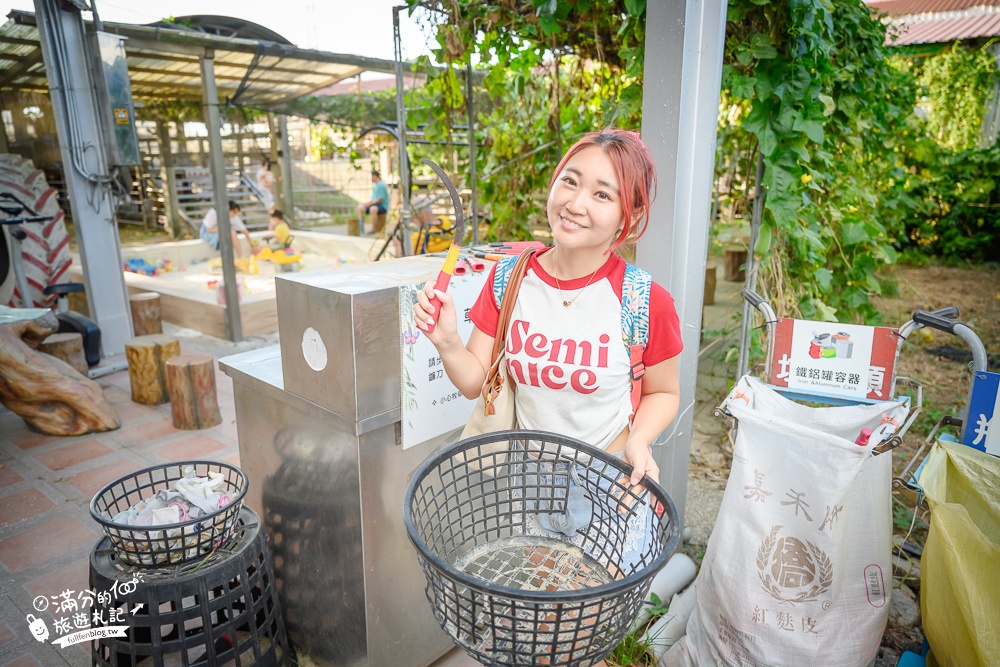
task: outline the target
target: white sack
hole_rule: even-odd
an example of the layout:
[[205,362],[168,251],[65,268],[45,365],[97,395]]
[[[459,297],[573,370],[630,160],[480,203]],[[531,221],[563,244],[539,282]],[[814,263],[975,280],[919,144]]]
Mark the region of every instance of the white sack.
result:
[[891,581],[891,454],[871,455],[876,441],[862,447],[854,443],[863,427],[874,429],[891,418],[901,426],[908,411],[902,402],[858,406],[813,408],[794,403],[755,379],[744,377],[726,399],[727,408],[738,421],[734,458],[721,509],[697,579],[697,606],[687,625],[687,635],[670,650],[662,664],[672,667],[738,666],[743,667],[849,667],[869,665],[878,650],[886,622]]

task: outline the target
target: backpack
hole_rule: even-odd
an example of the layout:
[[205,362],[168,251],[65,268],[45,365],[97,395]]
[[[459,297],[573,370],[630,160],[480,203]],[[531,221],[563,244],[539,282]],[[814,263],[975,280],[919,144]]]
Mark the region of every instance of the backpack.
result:
[[[641,395],[641,382],[645,369],[642,359],[649,335],[649,307],[652,278],[648,272],[627,262],[622,285],[621,323],[623,344],[628,348],[632,383],[631,400],[633,415],[637,409]],[[493,296],[498,310],[511,272],[517,259],[516,254],[498,260],[493,283]]]

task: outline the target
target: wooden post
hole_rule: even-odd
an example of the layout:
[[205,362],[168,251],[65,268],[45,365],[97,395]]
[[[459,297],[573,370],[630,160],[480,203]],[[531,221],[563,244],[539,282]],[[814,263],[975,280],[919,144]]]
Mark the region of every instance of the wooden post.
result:
[[48,336],[39,347],[39,351],[57,358],[67,363],[83,376],[87,376],[88,368],[84,353],[82,335],[75,333],[58,333]]
[[[180,208],[177,192],[177,185],[176,174],[170,129],[165,121],[157,121],[157,135],[160,147],[161,167],[161,179],[164,190],[164,208],[166,220],[166,228],[172,238],[178,239],[182,237],[182,223],[179,212]],[[181,144],[179,140],[179,149]]]
[[134,332],[136,336],[141,336],[153,334],[162,334],[162,327],[160,303],[160,294],[153,292],[146,292],[130,295],[129,300]]
[[217,400],[214,359],[210,355],[200,354],[189,354],[173,357],[166,362],[166,367],[171,406],[173,425],[176,429],[189,430],[205,429],[216,425],[222,422]]
[[169,401],[169,394],[166,377],[165,364],[167,360],[180,354],[180,347],[178,338],[161,334],[140,336],[132,339],[125,346],[127,359],[129,366],[129,376],[133,401],[148,405],[157,405]]
[[704,290],[703,305],[713,305],[714,303],[717,276],[716,265],[714,264],[710,264],[706,266],[705,273],[705,283]]

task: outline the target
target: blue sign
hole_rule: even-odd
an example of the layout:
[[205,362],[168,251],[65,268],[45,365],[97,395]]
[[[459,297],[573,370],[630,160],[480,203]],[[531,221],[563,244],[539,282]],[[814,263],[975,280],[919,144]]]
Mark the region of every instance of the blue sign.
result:
[[974,376],[972,392],[969,403],[969,408],[964,430],[964,444],[987,453],[1000,456],[1000,391],[1000,374],[981,371],[977,371]]

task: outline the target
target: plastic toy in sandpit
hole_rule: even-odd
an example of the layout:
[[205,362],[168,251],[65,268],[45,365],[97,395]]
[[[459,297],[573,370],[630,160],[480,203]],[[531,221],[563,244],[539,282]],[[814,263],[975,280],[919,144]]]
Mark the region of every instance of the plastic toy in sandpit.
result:
[[150,263],[141,258],[134,258],[126,260],[123,264],[124,271],[150,276],[157,276],[163,273],[173,271],[175,268],[172,262],[164,259],[156,260],[155,264]]

